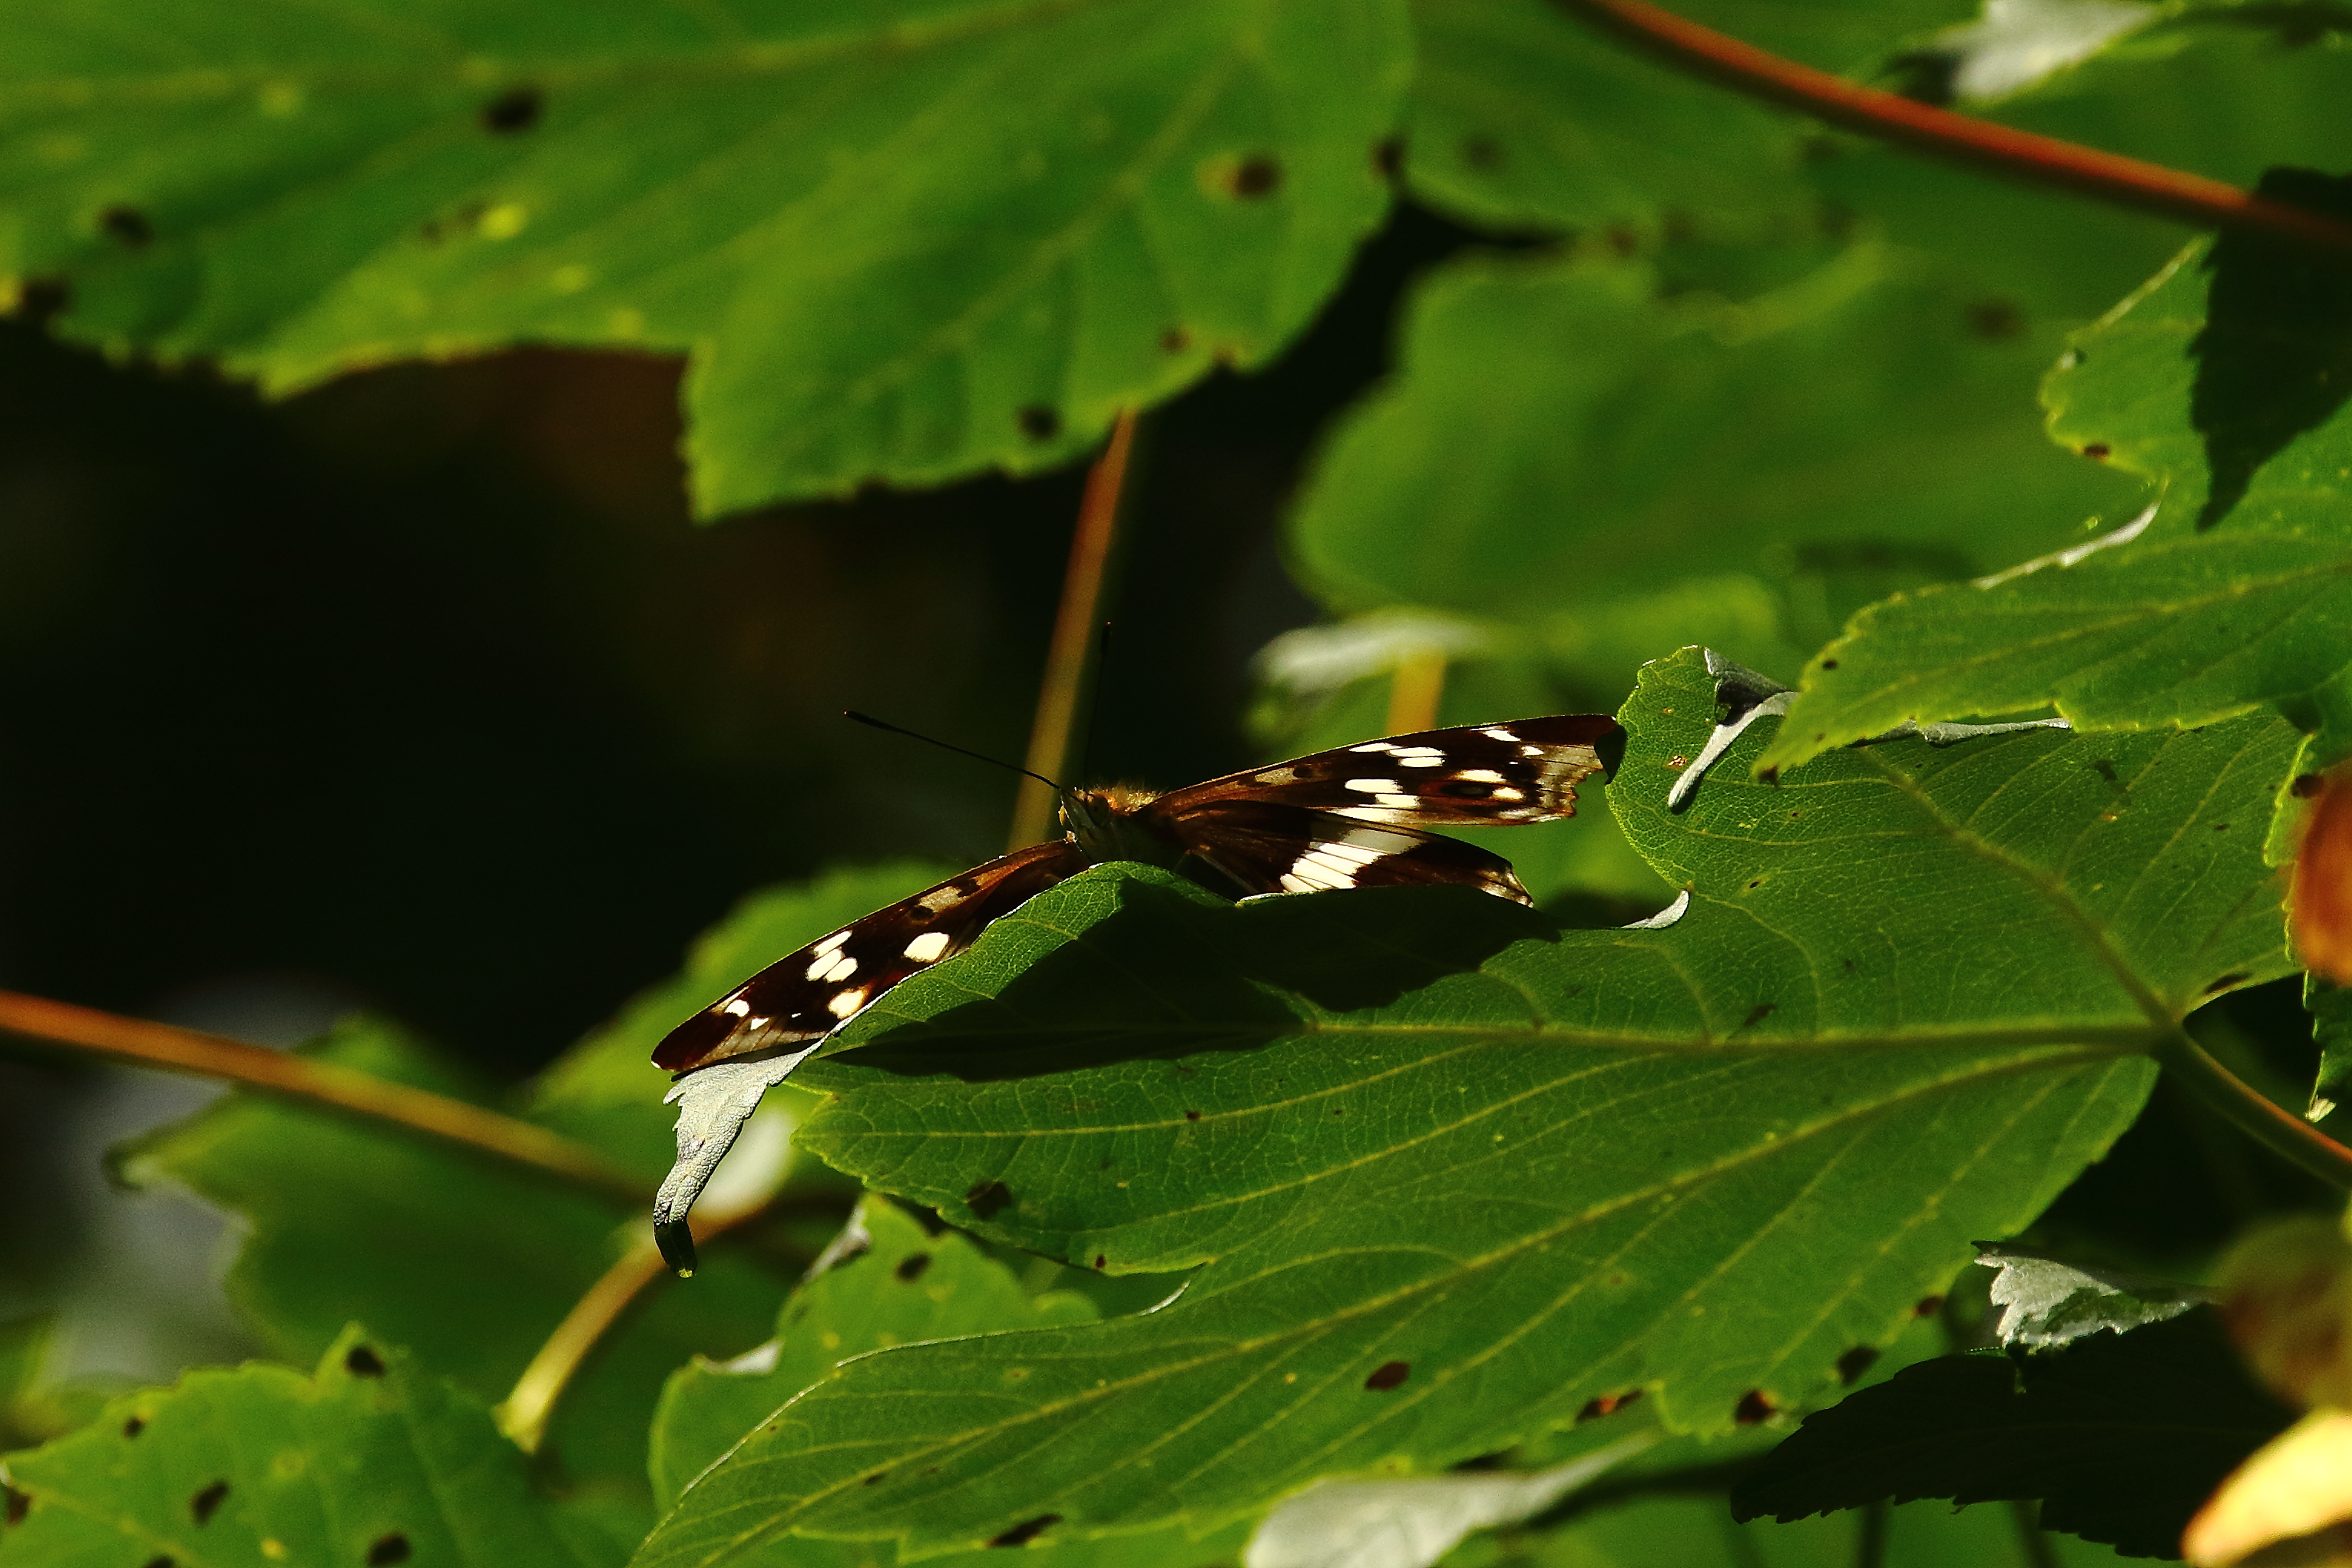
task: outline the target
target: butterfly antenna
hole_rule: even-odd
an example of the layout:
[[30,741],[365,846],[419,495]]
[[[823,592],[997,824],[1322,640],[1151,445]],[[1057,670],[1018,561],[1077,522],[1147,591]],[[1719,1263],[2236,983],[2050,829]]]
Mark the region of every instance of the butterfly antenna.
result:
[[845,718],[872,728],[914,739],[1036,780],[1059,793],[1065,786],[1029,770],[880,720],[856,710],[844,710]]

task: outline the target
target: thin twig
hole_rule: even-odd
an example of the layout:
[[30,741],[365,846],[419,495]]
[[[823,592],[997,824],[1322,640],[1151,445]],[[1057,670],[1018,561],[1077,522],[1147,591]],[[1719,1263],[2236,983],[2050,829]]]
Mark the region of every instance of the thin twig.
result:
[[2336,1188],[2352,1190],[2352,1151],[2296,1114],[2280,1107],[2233,1074],[2181,1028],[2176,1027],[2156,1054],[2160,1064],[2197,1098],[2270,1150]]
[[546,1173],[640,1205],[648,1201],[648,1187],[586,1145],[531,1123],[471,1104],[331,1063],[280,1053],[224,1037],[13,992],[0,991],[0,1030],[163,1070],[234,1080],[268,1092],[319,1104],[405,1127]]
[[2261,230],[2352,255],[2352,226],[2195,174],[1979,120],[1871,88],[1782,58],[1639,0],[1553,0],[1554,5],[1664,58],[1686,70],[1848,129],[2029,183],[2053,185],[2200,226]]
[[[1048,778],[1064,779],[1108,567],[1115,539],[1121,491],[1136,423],[1133,410],[1118,414],[1105,449],[1089,471],[1080,508],[1025,760],[1027,770]],[[1024,779],[1016,803],[1009,847],[1019,848],[1045,839],[1051,828],[1055,803],[1053,790],[1034,780]]]
[[[500,1431],[526,1453],[538,1452],[555,1407],[591,1352],[643,1291],[669,1272],[650,1232],[650,1214],[636,1229],[639,1238],[583,1293],[522,1372],[508,1397],[494,1412]],[[705,1245],[725,1232],[771,1213],[771,1203],[756,1203],[740,1209],[703,1214],[695,1227],[697,1243]]]
[[1384,734],[1398,735],[1431,730],[1436,726],[1447,667],[1447,655],[1442,648],[1425,647],[1407,652],[1392,673]]

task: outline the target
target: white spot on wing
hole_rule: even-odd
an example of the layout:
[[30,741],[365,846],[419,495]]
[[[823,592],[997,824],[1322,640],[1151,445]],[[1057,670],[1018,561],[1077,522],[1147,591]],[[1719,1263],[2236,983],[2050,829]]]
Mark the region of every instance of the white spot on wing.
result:
[[844,981],[856,973],[859,966],[856,959],[845,954],[835,958],[824,972],[811,974],[809,978],[829,984]]
[[920,934],[908,942],[903,951],[906,957],[918,963],[928,963],[936,961],[949,946],[950,939],[946,932],[934,931]]
[[1457,776],[1464,781],[1499,784],[1506,782],[1504,773],[1489,769],[1463,770]]
[[850,933],[849,927],[826,936],[815,944],[812,950],[813,953],[828,955],[838,951],[847,940]]
[[1360,778],[1345,781],[1343,787],[1350,791],[1378,795],[1396,793],[1402,788],[1393,779]]
[[1481,729],[1480,733],[1496,740],[1518,744],[1519,739],[1515,732],[1504,726],[1493,726]]
[[1401,749],[1392,746],[1385,741],[1364,743],[1349,748],[1350,752],[1372,752],[1393,753]]
[[841,992],[834,996],[828,1004],[828,1010],[837,1018],[845,1020],[860,1009],[866,995],[866,987],[860,986]]
[[723,1013],[740,1018],[750,1013],[750,1004],[741,997],[736,997],[727,1002],[719,1010]]

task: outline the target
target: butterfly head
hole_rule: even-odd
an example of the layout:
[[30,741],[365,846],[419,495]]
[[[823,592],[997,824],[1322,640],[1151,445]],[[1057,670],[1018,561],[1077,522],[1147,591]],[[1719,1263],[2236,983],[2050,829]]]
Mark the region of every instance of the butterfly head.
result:
[[1154,792],[1118,784],[1098,790],[1066,788],[1060,795],[1060,813],[1066,837],[1079,846],[1090,863],[1116,860],[1130,860],[1171,867],[1184,853],[1183,846],[1144,809],[1155,797]]

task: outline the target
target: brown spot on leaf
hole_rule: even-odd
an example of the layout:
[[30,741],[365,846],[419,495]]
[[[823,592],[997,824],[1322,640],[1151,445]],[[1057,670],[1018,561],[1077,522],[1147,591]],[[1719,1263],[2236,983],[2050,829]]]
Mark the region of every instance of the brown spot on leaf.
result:
[[512,89],[499,95],[484,106],[480,113],[481,124],[493,134],[512,134],[530,130],[541,121],[543,108],[543,96],[537,88],[525,86]]
[[2090,443],[2081,448],[2081,455],[2095,460],[2105,460],[2110,455],[2111,449],[2107,443]]
[[142,1415],[133,1415],[125,1420],[121,1429],[123,1436],[127,1438],[137,1438],[145,1429],[146,1423]]
[[1255,154],[1242,160],[1234,169],[1228,187],[1238,197],[1254,200],[1267,196],[1278,188],[1282,176],[1281,165],[1274,157],[1265,154]]
[[1371,150],[1371,161],[1375,172],[1383,178],[1393,181],[1402,174],[1405,146],[1400,138],[1389,137],[1376,143]]
[[2205,994],[2214,994],[2228,990],[2245,982],[2250,977],[2242,972],[2232,972],[2218,978],[2205,988]]
[[863,1479],[862,1485],[870,1486],[879,1484],[887,1479],[887,1471],[878,1471]]
[[0,1521],[11,1526],[21,1524],[29,1513],[32,1500],[29,1495],[6,1485],[0,1485]]
[[1836,1373],[1842,1384],[1850,1386],[1859,1380],[1874,1364],[1881,1352],[1874,1347],[1865,1345],[1853,1347],[1840,1356],[1835,1363]]
[[975,1185],[965,1194],[965,1203],[976,1218],[985,1220],[1010,1205],[1013,1200],[1010,1189],[1001,1180]]
[[131,205],[118,205],[106,209],[99,215],[99,227],[108,237],[131,248],[141,248],[152,242],[155,235],[152,224],[143,213]]
[[899,1262],[893,1271],[898,1280],[910,1282],[920,1277],[931,1264],[931,1255],[926,1252],[918,1252],[908,1256]]
[[1364,1382],[1364,1387],[1369,1391],[1384,1392],[1400,1386],[1407,1381],[1411,1369],[1407,1362],[1393,1360],[1383,1363],[1368,1375]]
[[381,1536],[369,1546],[364,1559],[367,1568],[389,1568],[408,1560],[412,1553],[411,1544],[405,1535],[398,1532],[392,1532]]
[[1202,1118],[1202,1114],[1199,1110],[1188,1109],[1183,1114],[1188,1121],[1199,1121]]
[[1975,302],[1967,307],[1966,317],[1969,330],[1977,336],[1992,341],[2005,341],[2018,336],[2025,328],[2023,314],[2015,304],[2006,300],[1990,299]]
[[1004,1531],[989,1542],[990,1547],[1019,1547],[1033,1540],[1061,1520],[1062,1516],[1055,1513],[1047,1513],[1022,1522]]
[[1738,1027],[1743,1030],[1757,1025],[1777,1010],[1777,1004],[1762,1003],[1754,1007]]
[[344,1366],[351,1375],[373,1378],[383,1376],[387,1371],[384,1362],[369,1347],[363,1344],[352,1347],[344,1359]]
[[1163,331],[1160,340],[1160,346],[1165,352],[1172,354],[1184,353],[1191,346],[1192,339],[1190,332],[1181,326],[1174,326]]
[[144,1564],[142,1568],[175,1568],[174,1559],[168,1555],[158,1555]]
[[1758,1425],[1769,1418],[1777,1411],[1777,1406],[1769,1395],[1760,1390],[1751,1390],[1741,1397],[1735,1408],[1735,1423],[1743,1426]]
[[190,1510],[194,1522],[199,1525],[206,1524],[230,1492],[230,1483],[224,1479],[213,1482],[194,1494],[190,1500]]
[[1094,1260],[1094,1267],[1098,1270],[1104,1269],[1107,1265],[1107,1255],[1097,1254]]
[[1041,442],[1054,438],[1060,432],[1061,421],[1057,411],[1049,406],[1039,405],[1023,408],[1016,417],[1022,433],[1032,440]]
[[1944,1304],[1944,1296],[1937,1294],[1922,1298],[1914,1307],[1913,1314],[1916,1319],[1927,1319],[1934,1316],[1940,1311]]
[[1834,658],[1823,658],[1820,663],[1820,668],[1825,671],[1836,670],[1839,667],[1839,661]]

